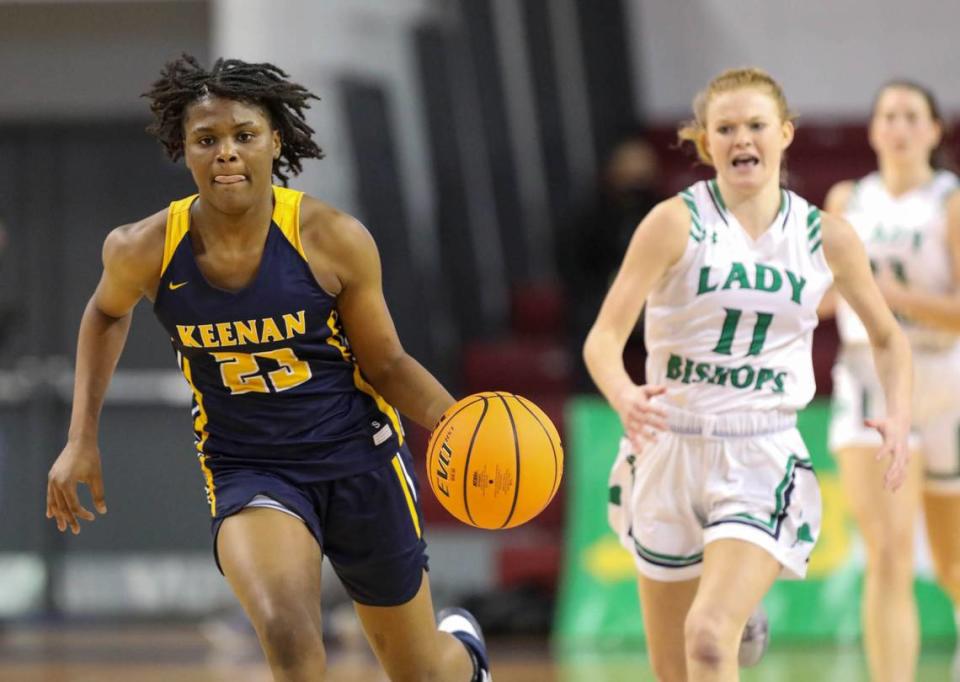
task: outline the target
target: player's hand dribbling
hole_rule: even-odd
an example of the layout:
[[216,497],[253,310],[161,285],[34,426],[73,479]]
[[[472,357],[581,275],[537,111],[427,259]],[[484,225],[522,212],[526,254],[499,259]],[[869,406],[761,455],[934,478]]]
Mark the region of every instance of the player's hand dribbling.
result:
[[876,456],[877,462],[890,456],[890,462],[884,477],[884,486],[891,491],[896,491],[903,483],[907,474],[907,468],[910,458],[910,452],[907,441],[909,433],[909,422],[905,422],[901,419],[887,417],[883,419],[868,419],[864,421],[865,425],[878,431],[883,438],[883,442]]
[[631,384],[622,390],[615,401],[615,408],[621,420],[627,437],[637,452],[643,449],[647,443],[655,442],[658,431],[666,430],[666,412],[649,401],[653,397],[665,393],[666,387],[659,385],[637,385]]
[[95,442],[69,441],[51,468],[48,474],[46,517],[55,519],[58,529],[63,533],[68,526],[75,535],[81,531],[79,520],[92,521],[96,518],[93,513],[81,505],[77,493],[77,483],[84,483],[89,486],[95,507],[101,515],[107,512],[104,496],[99,448]]

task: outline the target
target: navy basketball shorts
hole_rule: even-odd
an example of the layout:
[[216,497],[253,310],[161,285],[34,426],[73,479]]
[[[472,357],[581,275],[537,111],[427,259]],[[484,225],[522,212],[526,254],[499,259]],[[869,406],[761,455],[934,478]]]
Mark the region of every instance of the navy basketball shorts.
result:
[[404,604],[417,594],[428,566],[419,501],[419,487],[413,471],[412,455],[404,444],[391,460],[378,468],[348,477],[305,484],[296,482],[280,468],[232,468],[214,472],[215,512],[212,524],[214,553],[218,568],[222,571],[216,549],[218,532],[223,520],[247,507],[268,507],[289,513],[301,519],[315,538],[353,600],[364,605],[393,606]]

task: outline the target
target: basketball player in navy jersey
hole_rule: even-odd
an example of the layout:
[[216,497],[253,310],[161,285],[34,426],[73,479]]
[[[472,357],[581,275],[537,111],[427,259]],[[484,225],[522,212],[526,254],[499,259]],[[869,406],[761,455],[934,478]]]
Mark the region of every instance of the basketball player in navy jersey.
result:
[[485,646],[477,623],[462,609],[441,614],[439,630],[433,614],[416,481],[396,409],[429,429],[455,400],[401,345],[383,297],[379,257],[373,238],[357,220],[313,198],[286,188],[287,173],[298,174],[302,159],[322,157],[302,113],[314,96],[273,65],[219,59],[209,72],[187,55],[167,65],[147,96],[156,119],[150,128],[174,161],[183,156],[199,191],[138,222],[114,229],[103,244],[103,275],[83,315],[79,335],[74,399],[68,442],[48,475],[47,516],[76,533],[95,516],[77,500],[77,482],[89,485],[97,511],[106,513],[97,432],[103,397],[126,339],[134,306],[145,295],[170,336],[179,365],[192,390],[196,445],[213,521],[215,559],[252,622],[276,681],[321,680],[325,667],[320,604],[321,556],[325,553],[353,599],[371,646],[391,680],[490,680]]

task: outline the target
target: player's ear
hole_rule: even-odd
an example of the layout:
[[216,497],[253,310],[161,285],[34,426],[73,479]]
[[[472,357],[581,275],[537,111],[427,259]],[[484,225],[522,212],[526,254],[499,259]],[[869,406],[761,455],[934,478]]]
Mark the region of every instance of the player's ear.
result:
[[792,121],[787,120],[782,125],[782,136],[783,140],[782,149],[785,150],[790,146],[794,138],[795,132],[795,127]]
[[274,160],[279,159],[281,153],[282,145],[282,141],[278,130],[274,129],[272,132],[273,154]]

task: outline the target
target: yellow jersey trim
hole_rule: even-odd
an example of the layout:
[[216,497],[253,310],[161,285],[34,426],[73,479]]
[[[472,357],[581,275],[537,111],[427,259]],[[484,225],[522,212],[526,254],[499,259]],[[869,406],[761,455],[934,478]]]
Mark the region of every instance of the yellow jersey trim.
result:
[[398,478],[405,497],[418,538],[422,535],[419,521],[416,509],[411,492],[401,466],[400,457],[398,453],[392,460],[393,468]]
[[326,342],[339,350],[344,360],[353,364],[353,378],[355,386],[362,392],[372,397],[382,413],[388,417],[398,438],[398,445],[402,445],[404,441],[404,433],[398,412],[365,380],[358,364],[345,344],[341,342],[340,338],[346,338],[339,324],[336,310],[332,310],[327,321],[328,327],[331,331],[331,335]]
[[179,244],[188,233],[189,225],[189,208],[198,195],[194,194],[189,197],[172,202],[169,207],[165,232],[165,240],[161,274],[161,278],[168,267]]
[[200,467],[203,474],[206,488],[207,499],[210,506],[211,516],[216,516],[216,490],[212,470],[206,465],[206,456],[203,449],[209,434],[206,430],[208,417],[204,407],[202,394],[196,387],[192,379],[192,370],[188,359],[181,355],[181,365],[183,374],[193,393],[197,408],[197,413],[194,419],[194,431],[200,436],[196,445]]
[[273,185],[274,201],[273,221],[278,226],[288,241],[305,261],[306,257],[300,237],[300,206],[304,192]]

